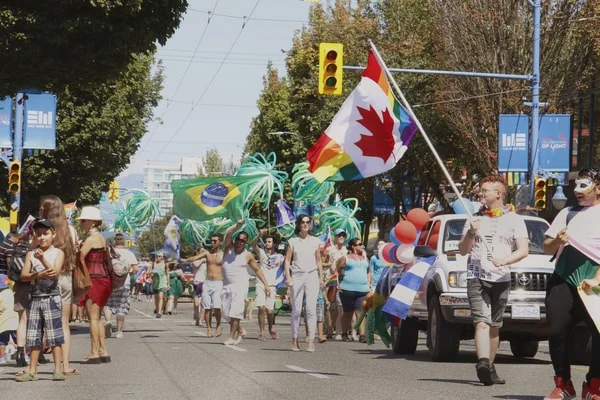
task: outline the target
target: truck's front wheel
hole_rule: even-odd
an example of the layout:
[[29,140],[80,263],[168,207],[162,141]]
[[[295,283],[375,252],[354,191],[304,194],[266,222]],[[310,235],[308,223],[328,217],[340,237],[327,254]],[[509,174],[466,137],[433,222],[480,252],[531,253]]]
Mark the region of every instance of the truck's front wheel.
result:
[[407,318],[406,320],[402,320],[399,327],[392,325],[391,328],[391,333],[392,349],[395,354],[414,354],[416,350],[418,341],[418,318]]
[[538,350],[539,345],[539,341],[527,340],[511,340],[510,345],[511,351],[515,357],[522,358],[527,358],[525,357],[531,358],[535,356]]
[[439,301],[439,297],[434,295],[430,300],[428,306],[428,318],[427,341],[430,355],[434,361],[454,361],[458,354],[460,342],[460,334],[459,329],[446,321],[442,313]]

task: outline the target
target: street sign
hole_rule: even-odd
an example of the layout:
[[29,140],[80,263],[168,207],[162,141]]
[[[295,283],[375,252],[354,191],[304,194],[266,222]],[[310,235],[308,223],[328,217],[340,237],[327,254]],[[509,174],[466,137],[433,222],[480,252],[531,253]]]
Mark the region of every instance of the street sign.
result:
[[529,130],[529,116],[524,114],[504,114],[499,116],[499,128],[498,137],[499,141],[498,150],[498,171],[505,172],[528,172],[529,168],[528,166]]
[[567,114],[546,114],[541,116],[540,120],[539,129],[540,146],[539,153],[539,168],[544,171],[561,172],[568,172],[570,168],[570,161],[571,115]]
[[26,94],[24,130],[23,149],[55,150],[56,146],[56,96],[53,94]]
[[13,103],[11,97],[6,97],[0,101],[0,148],[4,149],[8,148],[12,149],[12,109]]

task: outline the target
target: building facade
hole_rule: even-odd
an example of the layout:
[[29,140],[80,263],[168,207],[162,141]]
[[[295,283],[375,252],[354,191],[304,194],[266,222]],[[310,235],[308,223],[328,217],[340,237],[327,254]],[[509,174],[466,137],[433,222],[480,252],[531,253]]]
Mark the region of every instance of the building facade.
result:
[[203,162],[201,158],[182,158],[180,165],[170,165],[152,162],[148,161],[143,169],[143,189],[153,198],[159,200],[159,208],[162,217],[173,211],[173,194],[171,190],[171,183],[173,180],[194,178],[202,174],[204,170]]

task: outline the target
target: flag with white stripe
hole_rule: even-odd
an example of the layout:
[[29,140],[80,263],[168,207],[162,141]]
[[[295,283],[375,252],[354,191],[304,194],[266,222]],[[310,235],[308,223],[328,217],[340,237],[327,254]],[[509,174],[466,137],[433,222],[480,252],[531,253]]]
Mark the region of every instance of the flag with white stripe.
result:
[[428,269],[429,269],[436,257],[430,257],[422,259],[409,269],[402,277],[391,293],[382,310],[385,316],[393,323],[396,318],[406,319],[418,290]]

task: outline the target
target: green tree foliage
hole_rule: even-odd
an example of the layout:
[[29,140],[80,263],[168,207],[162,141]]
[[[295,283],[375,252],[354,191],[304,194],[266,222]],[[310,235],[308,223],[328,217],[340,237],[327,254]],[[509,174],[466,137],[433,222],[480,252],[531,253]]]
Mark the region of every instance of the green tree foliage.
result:
[[152,116],[152,110],[157,104],[160,97],[162,74],[160,67],[152,73],[153,59],[151,55],[135,56],[133,61],[117,79],[89,88],[72,88],[68,86],[58,94],[57,123],[57,147],[55,151],[24,158],[22,182],[22,214],[37,211],[37,202],[41,195],[55,193],[65,202],[77,200],[80,205],[99,203],[101,191],[107,191],[109,184],[129,163],[130,157],[134,154]]
[[202,158],[203,166],[203,170],[199,172],[199,176],[212,177],[228,175],[234,175],[236,166],[231,161],[227,162],[223,159],[221,155],[216,148],[212,148],[207,150],[205,155]]
[[178,26],[187,6],[187,0],[62,0],[58,1],[20,1],[4,2],[0,7],[0,47],[2,51],[0,58],[0,95],[12,95],[22,88],[34,88],[59,92],[67,85],[72,88],[92,86],[118,76],[134,59],[134,54],[153,53],[158,42],[163,46]]

